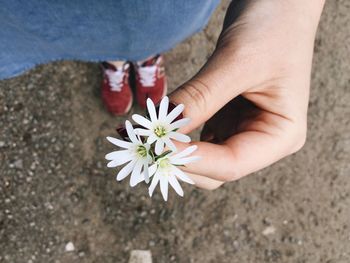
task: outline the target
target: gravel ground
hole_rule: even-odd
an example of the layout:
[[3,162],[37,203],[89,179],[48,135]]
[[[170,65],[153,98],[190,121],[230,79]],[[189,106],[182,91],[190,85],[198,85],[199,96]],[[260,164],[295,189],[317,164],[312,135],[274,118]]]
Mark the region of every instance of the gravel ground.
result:
[[[35,68],[21,76],[0,82],[0,262],[22,262],[26,263],[45,262],[63,263],[78,262],[127,262],[133,249],[151,250],[154,262],[288,262],[343,263],[350,262],[350,158],[350,60],[350,6],[348,0],[333,0],[326,3],[316,42],[309,116],[309,130],[307,143],[301,151],[260,172],[211,192],[185,186],[185,198],[178,198],[172,192],[168,203],[163,202],[159,192],[150,200],[144,185],[131,190],[126,181],[118,183],[114,180],[115,172],[105,167],[104,155],[113,148],[103,139],[108,135],[114,135],[114,127],[124,119],[114,117],[106,113],[99,98],[101,75],[98,64],[77,62],[57,62]],[[200,68],[212,51],[219,32],[227,2],[224,2],[217,10],[207,28],[166,54],[167,71],[172,89],[188,79]],[[142,111],[137,107],[129,114]]]

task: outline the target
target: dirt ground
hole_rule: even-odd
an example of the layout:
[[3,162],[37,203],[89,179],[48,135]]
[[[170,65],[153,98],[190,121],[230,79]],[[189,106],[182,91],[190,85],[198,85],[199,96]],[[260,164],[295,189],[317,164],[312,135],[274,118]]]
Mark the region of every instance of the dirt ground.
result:
[[[326,4],[316,41],[309,113],[309,129],[307,143],[301,151],[260,172],[211,192],[185,186],[185,198],[180,198],[171,192],[169,201],[164,203],[159,192],[150,200],[144,185],[131,189],[126,181],[119,183],[114,180],[116,172],[106,168],[104,155],[112,149],[105,139],[106,135],[115,135],[114,127],[124,119],[114,117],[106,113],[99,98],[101,75],[98,64],[77,62],[57,62],[38,67],[18,77],[0,82],[0,262],[47,263],[93,262],[104,263],[127,262],[131,251],[135,249],[151,250],[154,262],[201,262],[226,263],[247,262],[350,263],[350,34],[350,5],[348,0],[329,0]],[[211,54],[220,30],[227,2],[224,2],[215,13],[206,29],[166,54],[167,68],[171,89],[175,88],[194,74]],[[67,252],[65,248],[71,241],[75,251]],[[134,108],[133,112],[141,112],[140,108]]]

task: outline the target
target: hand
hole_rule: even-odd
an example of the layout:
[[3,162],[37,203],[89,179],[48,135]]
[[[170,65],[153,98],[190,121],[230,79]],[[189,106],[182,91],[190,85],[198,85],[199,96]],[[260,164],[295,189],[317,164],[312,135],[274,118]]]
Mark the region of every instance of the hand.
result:
[[266,0],[262,1],[249,1],[241,16],[233,24],[235,13],[233,1],[226,15],[223,31],[220,36],[214,53],[205,65],[193,78],[170,95],[171,102],[185,104],[184,116],[192,119],[191,124],[180,131],[187,133],[204,124],[200,142],[192,142],[199,147],[196,154],[202,157],[201,161],[186,166],[184,170],[190,174],[200,188],[214,189],[224,182],[235,180],[266,167],[282,158],[298,151],[305,142],[307,126],[307,112],[314,38],[324,2],[323,0],[289,0],[283,1]]

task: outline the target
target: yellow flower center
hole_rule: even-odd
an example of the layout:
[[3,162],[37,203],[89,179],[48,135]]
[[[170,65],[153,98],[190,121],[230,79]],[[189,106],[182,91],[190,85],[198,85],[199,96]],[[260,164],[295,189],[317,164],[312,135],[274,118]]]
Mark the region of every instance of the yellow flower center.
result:
[[161,168],[167,168],[170,164],[169,159],[167,158],[160,160],[159,165]]
[[162,126],[158,125],[160,126],[156,126],[158,127],[154,128],[154,132],[159,138],[164,136],[165,134],[166,136],[166,129]]
[[137,154],[141,157],[146,157],[147,155],[147,150],[145,146],[141,145],[139,145],[136,150]]
[[171,170],[171,166],[170,162],[168,158],[165,158],[159,161],[159,168],[162,169],[162,175],[168,176],[170,174]]

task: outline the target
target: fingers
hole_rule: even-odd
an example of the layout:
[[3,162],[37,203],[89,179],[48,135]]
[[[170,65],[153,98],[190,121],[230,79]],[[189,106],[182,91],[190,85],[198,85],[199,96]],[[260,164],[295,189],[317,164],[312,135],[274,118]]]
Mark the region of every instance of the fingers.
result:
[[296,133],[291,133],[285,132],[286,136],[273,134],[257,131],[248,131],[237,134],[226,140],[224,144],[220,145],[204,142],[192,142],[199,147],[194,154],[201,157],[199,161],[186,165],[183,169],[185,172],[199,174],[220,181],[231,181],[236,180],[244,176],[264,168],[284,157],[299,150],[304,143],[305,139],[304,135]]
[[214,190],[221,186],[224,182],[216,180],[215,180],[211,178],[196,174],[190,173],[185,173],[190,176],[193,181],[195,182],[195,186],[203,189],[210,190]]
[[[186,172],[186,173],[202,175],[218,181],[227,181],[226,179],[233,169],[232,166],[232,161],[231,150],[228,146],[224,145],[220,145],[207,142],[193,142],[189,144],[198,146],[197,150],[191,155],[200,156],[200,160],[189,164],[187,164],[183,167],[180,168]],[[183,143],[176,143],[176,146],[180,152],[181,151],[190,145]]]
[[183,114],[191,119],[191,123],[185,127],[181,128],[181,132],[188,133],[201,125],[232,99],[241,93],[246,86],[244,78],[241,75],[240,63],[233,63],[229,59],[224,60],[221,53],[218,52],[212,56],[207,63],[193,79],[183,85],[172,93],[169,97],[172,102],[176,104],[184,104],[185,108]]

